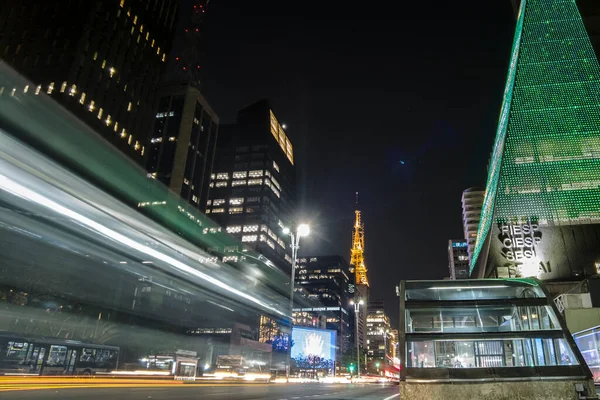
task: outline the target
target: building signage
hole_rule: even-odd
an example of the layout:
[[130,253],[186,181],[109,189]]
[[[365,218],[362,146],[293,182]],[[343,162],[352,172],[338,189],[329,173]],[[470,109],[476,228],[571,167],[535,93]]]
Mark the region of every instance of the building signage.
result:
[[508,267],[508,277],[523,276],[534,276],[538,277],[543,274],[551,272],[550,263],[545,263],[539,260],[537,249],[541,242],[542,238],[542,233],[537,222],[529,221],[522,224],[517,224],[501,223],[498,225],[499,231],[498,239],[501,244],[501,253],[506,262],[503,267]]

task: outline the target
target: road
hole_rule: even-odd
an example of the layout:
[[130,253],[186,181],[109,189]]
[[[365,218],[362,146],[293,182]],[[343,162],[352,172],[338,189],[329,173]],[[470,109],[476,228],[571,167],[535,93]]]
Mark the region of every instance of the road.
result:
[[374,400],[393,400],[398,399],[398,385],[368,384],[312,384],[265,384],[243,385],[182,385],[174,387],[156,387],[60,388],[32,390],[23,390],[0,392],[0,399],[23,400],[35,399],[52,400],[95,400],[106,399],[117,400],[121,399],[132,400],[157,400],[164,399],[175,400],[202,399],[217,400],[221,399],[234,400],[259,399],[272,400],[309,400],[314,399],[337,400],[355,399]]

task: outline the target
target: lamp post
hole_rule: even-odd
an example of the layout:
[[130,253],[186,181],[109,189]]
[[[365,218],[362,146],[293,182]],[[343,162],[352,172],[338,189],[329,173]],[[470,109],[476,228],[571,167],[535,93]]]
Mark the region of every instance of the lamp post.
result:
[[286,370],[286,380],[289,380],[289,376],[291,368],[291,337],[293,322],[293,300],[295,284],[295,272],[297,260],[297,253],[299,246],[300,237],[304,237],[309,235],[310,229],[306,223],[298,225],[295,233],[288,228],[283,228],[283,233],[290,236],[291,240],[292,258],[290,289],[290,300],[289,307],[291,320],[290,321],[290,336],[288,342],[288,364]]
[[360,355],[359,346],[358,327],[358,323],[360,308],[364,303],[362,299],[357,302],[351,301],[350,304],[354,306],[355,318],[355,332],[356,330],[355,336],[357,355],[357,375],[359,379],[360,377]]

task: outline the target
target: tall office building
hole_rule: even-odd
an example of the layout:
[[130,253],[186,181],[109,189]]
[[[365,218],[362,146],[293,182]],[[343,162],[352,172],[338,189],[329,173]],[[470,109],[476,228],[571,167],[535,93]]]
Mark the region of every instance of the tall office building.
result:
[[[350,270],[355,278],[354,286],[355,302],[363,301],[364,305],[359,308],[359,316],[354,318],[357,325],[358,337],[357,339],[360,346],[364,347],[366,339],[366,323],[367,313],[366,306],[369,300],[369,284],[367,276],[367,269],[365,261],[365,247],[364,226],[361,219],[361,211],[357,209],[355,212],[355,220],[353,230],[351,253]],[[358,205],[358,193],[355,194],[357,198],[356,202]]]
[[386,366],[390,365],[393,351],[392,349],[395,344],[391,330],[390,321],[385,312],[383,300],[373,300],[368,302],[367,310],[366,331],[367,368],[372,371],[378,370],[381,372],[385,370]]
[[295,205],[296,177],[293,148],[291,143],[269,104],[265,99],[239,111],[236,124],[230,125],[221,125],[214,171],[211,178],[209,199],[206,206],[206,213],[246,246],[255,249],[273,262],[282,270],[289,274],[291,266],[291,254],[288,237],[282,233],[282,228],[291,226]]
[[[294,325],[305,326],[312,326],[325,329],[335,330],[337,334],[337,342],[338,355],[340,356],[353,346],[354,331],[350,321],[352,295],[349,291],[349,265],[343,257],[338,255],[305,257],[299,259],[296,273],[295,286],[296,291],[295,298],[298,304],[294,310]],[[309,300],[306,307],[300,303],[305,303],[303,299]]]
[[470,270],[469,267],[468,246],[466,241],[462,240],[449,240],[448,245],[448,256],[450,279],[454,280],[459,279],[468,279]]
[[142,163],[154,119],[160,77],[163,70],[172,40],[175,20],[179,2],[175,0],[152,0],[148,1],[130,0],[73,0],[66,2],[43,2],[32,0],[5,0],[0,7],[0,57],[35,84],[24,89],[37,95],[46,94],[53,97],[104,137],[137,162]]
[[[582,18],[585,27],[595,51],[597,58],[600,54],[600,3],[596,0],[575,0]],[[521,0],[511,0],[515,14],[518,17]]]
[[544,280],[576,280],[596,273],[595,263],[600,259],[600,102],[597,89],[600,78],[600,68],[575,0],[525,0],[521,3],[503,104],[491,161],[480,225],[473,257],[471,277],[505,277],[536,276]]
[[175,85],[162,89],[156,116],[153,135],[149,142],[147,170],[151,176],[167,185],[173,192],[178,194],[195,208],[204,211],[207,200],[211,175],[215,156],[219,121],[218,117],[203,97],[198,89],[190,85]]
[[481,217],[481,213],[485,192],[483,188],[472,187],[465,190],[462,194],[462,213],[464,237],[467,242],[467,246],[469,259],[469,263],[471,262],[477,234],[477,231]]

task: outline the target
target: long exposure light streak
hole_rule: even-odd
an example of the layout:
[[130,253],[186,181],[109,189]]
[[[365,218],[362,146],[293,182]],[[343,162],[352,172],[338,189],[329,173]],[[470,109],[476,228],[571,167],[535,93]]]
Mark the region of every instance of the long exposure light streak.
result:
[[57,203],[38,193],[21,185],[8,177],[0,174],[0,189],[24,199],[38,204],[77,222],[91,230],[96,232],[118,243],[129,247],[137,251],[164,262],[179,270],[208,282],[220,288],[256,304],[264,308],[286,317],[284,313],[254,297],[230,286],[223,282],[191,267],[165,254],[155,250],[111,229]]

